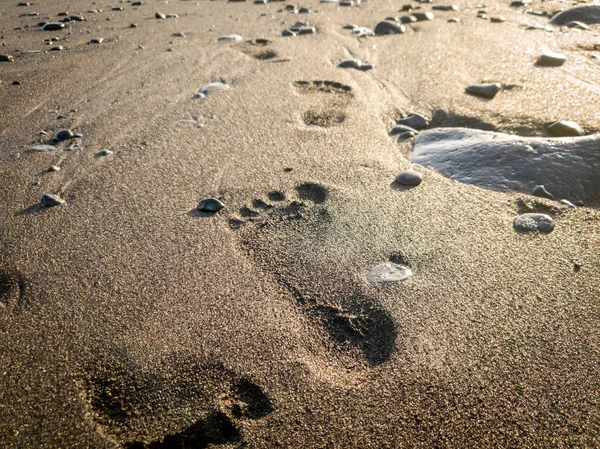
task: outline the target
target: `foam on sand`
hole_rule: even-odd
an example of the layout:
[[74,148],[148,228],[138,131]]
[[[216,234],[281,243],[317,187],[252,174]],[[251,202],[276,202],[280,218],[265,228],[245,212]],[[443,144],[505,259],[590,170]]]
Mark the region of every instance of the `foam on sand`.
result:
[[537,185],[544,185],[554,197],[582,200],[600,195],[600,139],[599,135],[571,138],[528,138],[494,132],[463,128],[439,128],[421,133],[415,138],[412,159],[414,163],[434,168],[441,173],[457,181],[496,189],[530,191]]

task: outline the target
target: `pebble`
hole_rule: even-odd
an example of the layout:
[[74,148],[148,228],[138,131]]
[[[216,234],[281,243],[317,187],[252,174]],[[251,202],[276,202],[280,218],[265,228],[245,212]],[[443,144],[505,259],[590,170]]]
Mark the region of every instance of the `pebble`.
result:
[[343,26],[343,29],[347,29],[354,30],[356,28],[358,28],[358,25],[354,24],[347,24]]
[[420,130],[426,128],[430,122],[428,118],[420,114],[411,113],[408,117],[397,120],[396,123],[399,125],[404,125],[409,127],[415,130]]
[[50,207],[57,206],[65,204],[65,200],[56,195],[52,194],[43,194],[41,200],[41,202],[42,206],[46,207]]
[[206,198],[208,199],[203,199],[198,203],[197,209],[202,212],[206,212],[215,213],[219,211],[226,206],[219,200],[215,198]]
[[448,19],[448,22],[451,23],[458,23],[460,22],[460,18],[455,18],[457,17]]
[[12,85],[20,85],[23,83],[20,81],[16,80],[12,82]]
[[289,30],[283,30],[282,33],[282,37],[291,37],[296,36],[296,33],[293,32]]
[[412,5],[408,4],[405,4],[400,11],[410,12],[411,11],[414,9]]
[[416,17],[417,21],[429,21],[434,19],[434,14],[431,12],[413,12],[412,15]]
[[142,6],[144,4],[143,1],[134,1],[132,4],[132,6]]
[[43,28],[44,31],[51,31],[60,30],[64,28],[65,28],[65,24],[61,22],[51,22],[44,25]]
[[565,24],[567,27],[572,28],[585,30],[589,30],[589,28],[585,23],[578,21],[570,21]]
[[466,92],[473,95],[485,98],[492,99],[499,91],[502,86],[498,83],[490,83],[488,84],[479,84],[471,85],[466,88]]
[[57,149],[58,148],[52,145],[42,144],[44,145],[37,145],[32,147],[27,151],[32,152],[47,152],[56,151]]
[[72,139],[74,136],[73,132],[69,129],[62,129],[57,131],[56,131],[53,137],[55,141],[59,141],[58,142],[70,139]]
[[589,4],[591,5],[578,6],[559,13],[552,17],[551,22],[552,24],[559,25],[574,21],[582,22],[586,24],[593,24],[600,23],[600,5],[594,4]]
[[0,62],[12,62],[14,61],[14,57],[10,55],[8,55],[0,54]]
[[366,276],[367,281],[373,284],[383,284],[403,282],[412,277],[412,271],[407,267],[389,262],[380,264],[373,268]]
[[352,30],[352,34],[357,37],[359,38],[365,36],[375,36],[375,32],[372,30],[365,27],[357,27]]
[[398,136],[397,143],[401,143],[411,138],[415,137],[417,133],[413,131],[407,131],[400,133]]
[[576,122],[570,121],[557,121],[548,126],[548,130],[551,135],[555,137],[572,137],[583,136],[584,132]]
[[400,124],[395,126],[394,126],[390,132],[388,133],[391,135],[395,135],[407,132],[411,132],[415,134],[415,135],[419,133],[413,128],[406,125]]
[[506,18],[502,16],[498,16],[500,17],[491,17],[490,20],[493,23],[502,23],[506,21]]
[[83,16],[79,15],[72,15],[69,17],[71,21],[79,22],[84,21],[85,21],[85,18]]
[[538,185],[534,187],[532,191],[532,195],[539,197],[544,198],[551,200],[555,199],[554,198],[554,197],[551,193],[547,191],[544,185]]
[[241,41],[244,38],[240,35],[236,34],[231,34],[229,35],[222,35],[217,38],[218,41],[229,40]]
[[537,61],[537,65],[547,67],[555,67],[563,65],[565,63],[566,59],[565,55],[559,53],[553,52],[548,51],[541,55]]
[[94,38],[90,40],[90,44],[101,44],[103,42],[104,38]]
[[576,206],[571,202],[565,199],[561,199],[559,202],[559,203],[567,206],[571,208],[575,208]]
[[202,88],[199,92],[195,94],[194,98],[203,98],[207,95],[213,90],[226,90],[230,88],[228,84],[220,82],[212,82]]
[[165,14],[158,12],[155,13],[155,18],[158,19],[166,19],[166,18]]
[[171,13],[166,15],[166,19],[174,18],[178,18],[179,16],[179,15],[175,13]]
[[[308,26],[304,26],[297,29],[297,33],[301,35],[308,34],[312,34],[316,33],[316,28],[314,27]],[[291,29],[292,31],[296,31],[292,28]]]
[[179,37],[184,38],[186,37],[184,33],[180,32],[177,32],[172,34],[172,37]]
[[96,155],[100,157],[101,157],[107,156],[112,154],[114,153],[110,150],[106,149],[101,149]]
[[432,7],[433,10],[448,11],[459,11],[459,6],[457,5],[436,5]]
[[413,15],[405,15],[400,18],[400,22],[404,24],[413,23],[417,22],[417,18]]
[[115,6],[117,7],[112,7],[112,10],[115,11],[123,11],[124,9],[123,7]]
[[338,67],[345,68],[352,68],[365,71],[373,68],[373,64],[367,63],[363,63],[361,60],[357,59],[345,59],[347,60],[343,60],[339,63]]
[[299,15],[300,14],[307,14],[313,12],[309,8],[303,7],[298,10]]
[[62,45],[58,45],[58,46],[53,47],[48,51],[60,51],[64,50],[64,47]]
[[532,232],[549,233],[553,231],[555,226],[554,220],[548,214],[530,213],[526,213],[516,217],[513,224],[515,229],[520,232]]
[[396,178],[396,182],[403,185],[412,186],[417,186],[422,183],[423,177],[422,173],[413,170],[405,170],[398,174]]
[[99,11],[95,9],[91,9],[86,11],[88,12],[86,13],[91,14],[97,14]]
[[514,0],[516,1],[512,1],[510,4],[511,7],[523,7],[531,3],[532,0]]
[[61,167],[56,165],[52,165],[46,170],[49,172],[56,172],[61,170]]
[[374,29],[374,33],[377,35],[398,34],[402,34],[406,32],[406,28],[404,25],[389,21],[382,21],[377,23]]

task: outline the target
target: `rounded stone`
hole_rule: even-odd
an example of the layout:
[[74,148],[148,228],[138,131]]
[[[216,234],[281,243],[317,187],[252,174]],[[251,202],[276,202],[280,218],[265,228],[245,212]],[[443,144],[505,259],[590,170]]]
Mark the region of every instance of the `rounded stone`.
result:
[[13,62],[14,60],[13,56],[9,55],[0,54],[0,62]]
[[367,281],[373,284],[385,284],[403,282],[412,277],[412,271],[407,267],[389,262],[380,264],[373,268],[366,276]]
[[548,130],[551,135],[555,137],[575,137],[584,135],[583,131],[576,122],[570,121],[557,121],[548,126]]
[[60,30],[64,28],[65,28],[65,24],[61,22],[49,22],[51,23],[47,23],[43,26],[43,30],[46,31],[51,31]]
[[434,19],[434,14],[431,12],[413,12],[412,15],[416,17],[417,21],[429,21]]
[[377,35],[396,34],[402,34],[406,32],[406,28],[404,25],[389,21],[382,21],[377,23],[374,29],[374,33]]
[[420,130],[426,128],[429,124],[429,119],[421,114],[416,114],[412,113],[407,117],[397,120],[396,123],[399,125],[405,125],[415,130]]
[[536,213],[526,213],[516,217],[513,224],[516,231],[526,233],[536,232],[545,233],[549,233],[553,231],[555,226],[554,220],[549,215]]
[[390,132],[388,133],[391,135],[396,135],[401,134],[407,132],[411,132],[415,135],[419,133],[413,128],[409,126],[401,124],[394,126]]
[[107,156],[112,154],[114,153],[110,150],[106,149],[101,149],[97,154],[97,156],[102,157]]
[[61,170],[61,167],[56,165],[52,165],[46,170],[49,172],[56,172]]
[[481,97],[491,99],[498,93],[501,87],[500,83],[488,83],[484,84],[478,84],[467,86],[466,92],[472,95]]
[[74,136],[73,132],[69,129],[62,129],[57,131],[56,131],[54,135],[54,140],[59,142],[73,138]]
[[155,14],[155,18],[158,19],[166,19],[166,18],[165,14],[164,14],[160,12],[156,12]]
[[537,65],[545,67],[557,67],[562,65],[565,63],[566,59],[565,55],[559,53],[547,51],[539,57],[537,61]]
[[206,199],[202,199],[198,205],[197,208],[200,212],[215,213],[219,211],[225,207],[224,203],[219,200],[215,198],[208,198]]
[[398,174],[396,178],[396,182],[403,185],[412,186],[418,186],[422,182],[423,178],[423,174],[414,170],[405,170]]
[[65,204],[65,200],[64,200],[58,196],[53,194],[43,194],[41,199],[41,203],[43,207],[52,207],[61,205]]

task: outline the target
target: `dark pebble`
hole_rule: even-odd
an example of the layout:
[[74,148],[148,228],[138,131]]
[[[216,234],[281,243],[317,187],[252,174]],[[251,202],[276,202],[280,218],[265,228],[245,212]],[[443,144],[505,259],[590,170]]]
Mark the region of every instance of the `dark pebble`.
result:
[[56,131],[53,137],[55,141],[59,141],[58,142],[66,140],[72,139],[74,136],[73,132],[69,129],[62,129],[57,131]]
[[413,186],[417,186],[421,183],[423,179],[423,175],[421,173],[414,170],[405,170],[398,174],[396,178],[396,182],[403,185]]
[[41,200],[41,202],[42,206],[46,207],[50,207],[57,206],[65,204],[65,200],[64,200],[58,196],[53,194],[43,194]]
[[490,83],[488,84],[481,84],[471,85],[466,88],[466,92],[472,95],[481,97],[491,99],[498,93],[501,87],[500,83]]
[[566,59],[565,55],[559,53],[551,52],[547,52],[542,54],[537,61],[537,66],[550,67],[557,67],[562,65],[565,63]]
[[551,193],[547,191],[544,185],[536,185],[532,191],[532,195],[539,197],[549,199],[553,201],[554,197]]
[[389,21],[382,21],[377,23],[374,29],[375,34],[377,35],[398,34],[402,34],[406,32],[406,28],[404,25]]
[[413,12],[413,14],[417,19],[417,21],[426,21],[433,20],[434,18],[434,14],[431,12]]
[[207,212],[214,213],[219,211],[225,207],[225,206],[222,202],[215,198],[209,198],[201,200],[197,207],[198,210],[202,212]]
[[13,62],[14,60],[13,56],[9,55],[0,54],[0,62]]
[[157,12],[155,14],[155,18],[158,19],[166,19],[166,17],[163,13]]
[[65,28],[65,24],[61,22],[51,22],[44,25],[43,28],[44,31],[51,31],[60,30],[64,28]]
[[536,232],[545,233],[549,233],[553,231],[555,226],[554,221],[550,216],[546,214],[527,213],[516,217],[513,223],[515,230],[525,233]]

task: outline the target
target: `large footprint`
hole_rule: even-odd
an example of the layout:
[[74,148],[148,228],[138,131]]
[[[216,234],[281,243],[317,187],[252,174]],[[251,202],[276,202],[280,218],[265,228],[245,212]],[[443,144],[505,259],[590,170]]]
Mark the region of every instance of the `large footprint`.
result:
[[[327,205],[329,191],[320,184],[307,182],[297,186],[293,198],[281,191],[271,191],[263,198],[254,199],[250,205],[240,208],[238,216],[230,218],[229,225],[240,234],[240,241],[246,252],[262,268],[271,273],[282,288],[288,292],[296,305],[312,322],[323,329],[336,350],[346,353],[358,354],[370,366],[375,366],[388,360],[395,345],[397,330],[391,315],[378,303],[367,297],[360,286],[347,282],[337,284],[350,286],[334,292],[326,284],[329,279],[298,275],[306,271],[302,266],[303,251],[313,251],[320,246],[318,240],[327,230],[332,220]],[[303,242],[304,250],[292,242]],[[337,265],[338,261],[323,261]]]
[[317,104],[306,111],[302,115],[303,122],[310,126],[329,127],[341,124],[345,120],[346,116],[344,111],[353,94],[351,87],[338,82],[317,80],[312,82],[306,81],[296,81],[294,85],[299,93],[314,95],[318,100]]

